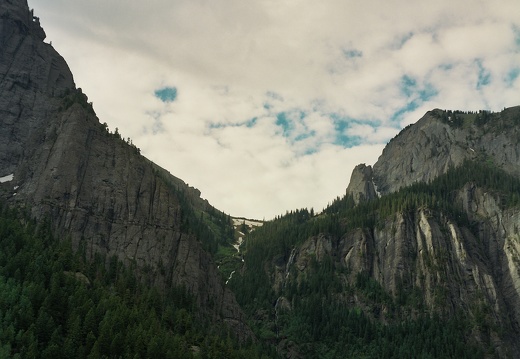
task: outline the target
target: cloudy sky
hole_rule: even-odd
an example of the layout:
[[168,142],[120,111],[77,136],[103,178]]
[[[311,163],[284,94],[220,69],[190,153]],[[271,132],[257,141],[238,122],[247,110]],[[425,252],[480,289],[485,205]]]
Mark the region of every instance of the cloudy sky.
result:
[[380,0],[311,1],[307,0],[138,0],[28,0],[47,33],[47,39],[67,61],[75,77],[75,82],[89,97],[100,120],[132,140],[146,156],[196,188],[216,207],[232,215],[261,219],[269,219],[288,210],[306,207],[319,211],[335,198],[344,194],[354,166],[360,163],[374,164],[387,141],[405,126],[416,121],[427,111],[434,108],[469,110],[485,109],[494,111],[520,104],[520,6],[517,0],[438,0],[434,1]]

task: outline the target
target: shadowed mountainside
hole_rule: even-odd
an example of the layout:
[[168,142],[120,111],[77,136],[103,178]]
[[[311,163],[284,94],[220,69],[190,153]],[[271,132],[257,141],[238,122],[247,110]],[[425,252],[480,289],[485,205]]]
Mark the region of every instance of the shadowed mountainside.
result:
[[231,291],[225,287],[211,256],[205,249],[201,233],[212,232],[207,228],[201,230],[198,218],[206,211],[215,211],[208,203],[200,198],[200,193],[140,155],[138,149],[121,139],[120,135],[111,133],[99,121],[85,94],[75,87],[72,75],[65,61],[50,44],[44,43],[45,33],[28,7],[26,0],[6,0],[0,8],[0,142],[0,177],[12,175],[12,179],[0,184],[0,193],[10,204],[23,207],[36,219],[49,218],[57,235],[71,237],[74,248],[83,248],[92,259],[96,253],[109,258],[115,256],[126,264],[134,266],[142,280],[158,287],[183,286],[194,296],[205,313],[229,324],[239,337],[250,337],[251,333],[243,321],[243,314]]

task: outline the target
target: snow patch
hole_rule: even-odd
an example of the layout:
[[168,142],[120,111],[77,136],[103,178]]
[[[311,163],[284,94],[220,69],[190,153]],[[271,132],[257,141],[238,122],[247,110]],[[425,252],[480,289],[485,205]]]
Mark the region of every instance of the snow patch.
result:
[[12,174],[2,177],[0,177],[0,183],[3,183],[11,181],[14,179],[14,174]]
[[243,223],[250,228],[262,226],[263,225],[263,221],[253,220],[242,218],[232,218],[233,222],[233,225],[237,227],[241,225]]

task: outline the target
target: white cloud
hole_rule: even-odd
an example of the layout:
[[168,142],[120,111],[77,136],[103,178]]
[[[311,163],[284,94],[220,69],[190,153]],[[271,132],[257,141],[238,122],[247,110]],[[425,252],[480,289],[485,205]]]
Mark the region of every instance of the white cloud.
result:
[[[299,0],[279,2],[264,0],[247,3],[237,0],[124,1],[29,0],[53,44],[69,63],[77,84],[88,96],[102,122],[107,122],[112,130],[117,126],[124,137],[130,137],[145,155],[200,190],[215,206],[234,215],[267,218],[297,207],[314,207],[319,210],[336,196],[344,193],[353,167],[360,162],[374,163],[387,140],[395,135],[401,127],[416,121],[427,111],[437,107],[466,110],[497,109],[518,104],[520,79],[510,77],[520,62],[520,16],[516,0],[503,0],[498,4],[478,0],[411,2],[402,0],[334,1],[322,2]],[[175,101],[165,104],[154,96],[154,91],[165,86],[177,88]],[[290,122],[286,130],[276,117],[283,113]],[[339,127],[334,118],[351,122]],[[405,77],[414,83],[404,91]],[[353,139],[361,141],[359,146],[345,148],[353,145]]]

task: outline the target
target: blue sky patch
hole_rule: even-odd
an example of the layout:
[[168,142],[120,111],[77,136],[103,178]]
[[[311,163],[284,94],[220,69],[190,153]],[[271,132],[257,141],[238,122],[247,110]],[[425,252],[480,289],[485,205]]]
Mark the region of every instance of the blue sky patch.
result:
[[513,30],[515,39],[515,43],[518,48],[520,48],[520,27],[516,26],[513,26]]
[[440,69],[444,71],[448,71],[452,69],[453,68],[453,64],[449,63],[446,63],[442,64],[438,66]]
[[[282,135],[285,137],[293,137],[293,133],[297,126],[295,121],[300,122],[304,119],[306,115],[305,112],[298,110],[289,112],[281,112],[276,115],[276,120],[275,124],[280,127],[281,127],[282,131]],[[302,135],[299,135],[293,138],[296,141],[303,139]]]
[[517,67],[512,69],[507,73],[505,81],[508,87],[511,87],[520,74],[520,67]]
[[267,97],[271,99],[279,101],[283,101],[283,97],[277,93],[272,91],[268,91],[266,94]]
[[290,132],[291,128],[291,124],[286,115],[284,112],[283,112],[276,115],[276,120],[275,124],[280,127],[282,128],[282,133],[284,137],[289,137]]
[[414,100],[409,102],[403,107],[398,110],[391,116],[391,120],[392,122],[400,120],[400,119],[404,113],[415,111],[419,106],[420,101]]
[[424,102],[425,102],[436,96],[438,94],[438,90],[430,83],[426,83],[423,89],[418,92],[420,100]]
[[256,125],[258,118],[256,117],[253,118],[245,122],[246,127],[251,128],[252,128]]
[[335,145],[339,145],[345,148],[349,148],[357,146],[361,144],[362,143],[362,139],[358,136],[351,136],[349,135],[345,132],[338,132],[335,139],[334,143]]
[[230,127],[237,127],[244,126],[248,128],[252,128],[257,124],[258,118],[254,117],[250,119],[243,122],[229,123],[216,122],[214,123],[209,123],[208,126],[209,129],[220,129]]
[[301,141],[312,137],[316,135],[316,133],[313,129],[313,131],[308,132],[300,134],[301,135],[296,136],[294,140],[297,141]]
[[476,88],[480,89],[484,86],[488,85],[491,81],[491,73],[482,65],[482,61],[480,60],[476,60],[476,63],[478,67],[478,78]]
[[400,87],[401,93],[405,95],[407,97],[411,97],[417,90],[417,81],[413,78],[407,75],[403,75],[401,78],[401,82]]
[[305,122],[307,114],[305,111],[295,109],[288,112],[281,112],[276,114],[276,119],[275,124],[281,128],[280,134],[290,143],[293,144],[299,143],[305,147],[298,146],[300,155],[309,155],[318,152],[321,145],[322,144],[320,140],[313,140],[317,135],[316,131],[309,128]]
[[362,57],[363,55],[362,51],[360,51],[356,49],[345,49],[344,48],[343,53],[346,58],[353,58]]
[[401,76],[400,90],[402,94],[409,98],[415,97],[414,101],[419,100],[424,102],[429,100],[439,93],[431,83],[424,83],[421,89],[419,86],[417,80],[407,75]]
[[155,90],[154,95],[163,102],[166,103],[170,103],[175,101],[177,97],[177,88],[175,87],[166,86],[159,89]]
[[358,121],[354,119],[349,118],[345,118],[338,114],[331,114],[330,117],[333,120],[335,129],[335,135],[334,144],[341,146],[345,148],[349,148],[362,144],[362,139],[358,136],[353,136],[348,134],[348,130],[352,124],[362,123],[366,125],[367,121]]
[[426,83],[422,89],[418,89],[416,85],[415,81],[403,80],[401,91],[406,94],[409,100],[406,105],[397,110],[390,118],[392,122],[399,121],[405,113],[414,111],[423,103],[428,101],[434,97],[438,94],[438,90],[430,83]]
[[407,75],[403,75],[401,78],[400,87],[400,91],[408,100],[405,106],[396,111],[391,117],[391,121],[398,121],[403,114],[416,110],[420,104],[428,101],[437,95],[438,91],[432,84],[427,82],[423,84],[419,85],[416,79]]
[[405,44],[407,42],[414,36],[414,33],[412,32],[408,32],[410,33],[407,33],[398,38],[393,47],[395,49],[401,49]]
[[279,102],[283,102],[284,100],[282,96],[277,93],[272,91],[267,91],[266,94],[267,99],[264,103],[263,105],[264,109],[269,110],[273,107],[272,103],[276,101]]

